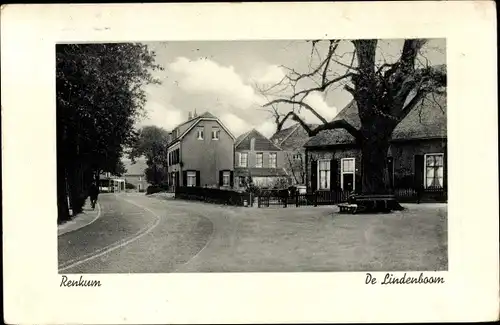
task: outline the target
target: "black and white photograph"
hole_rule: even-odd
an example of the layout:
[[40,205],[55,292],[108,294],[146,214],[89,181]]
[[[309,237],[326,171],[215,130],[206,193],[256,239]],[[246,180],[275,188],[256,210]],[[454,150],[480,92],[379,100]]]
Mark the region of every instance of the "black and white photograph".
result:
[[447,271],[447,79],[445,39],[328,39],[324,40],[228,41],[67,44],[56,44],[58,215],[58,264],[60,273],[268,272],[361,271]]
[[497,51],[495,4],[489,0],[471,1],[380,1],[364,2],[60,4],[4,5],[1,10],[2,202],[4,322],[11,324],[166,324],[385,323],[492,321],[499,318],[498,122]]

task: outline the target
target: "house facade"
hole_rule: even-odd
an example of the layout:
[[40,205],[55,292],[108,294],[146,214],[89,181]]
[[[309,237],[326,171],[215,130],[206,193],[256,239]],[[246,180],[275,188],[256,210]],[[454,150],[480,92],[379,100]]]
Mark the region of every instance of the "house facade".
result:
[[[283,166],[290,177],[293,185],[305,185],[306,183],[305,145],[306,142],[311,138],[303,127],[298,123],[297,123],[287,128],[276,132],[270,139],[273,143],[281,148],[283,153],[284,162]],[[312,129],[318,125],[311,124],[307,125]]]
[[234,183],[233,169],[234,161],[234,137],[218,118],[210,113],[205,113],[190,119],[174,128],[170,134],[169,144],[167,150],[169,183],[173,188],[181,186],[224,187],[232,187]]
[[[387,155],[387,161],[389,182],[392,189],[422,189],[427,190],[447,188],[447,136],[446,113],[446,95],[430,95],[418,105],[401,121],[393,132],[390,146]],[[362,157],[360,149],[355,144],[354,139],[348,132],[342,129],[322,131],[305,143],[306,152],[307,182],[309,191],[324,190],[340,190],[361,193],[361,161]],[[340,112],[335,119],[344,119],[356,128],[360,126],[357,107],[354,100]]]
[[270,140],[256,130],[252,129],[238,137],[235,143],[234,174],[237,181],[236,185],[243,188],[250,178],[254,185],[261,187],[274,187],[280,181],[288,182],[288,175],[284,169],[284,154],[280,147],[276,145]]
[[146,171],[147,166],[146,162],[146,158],[140,157],[133,162],[129,159],[123,159],[122,161],[125,167],[126,172],[122,176],[126,183],[134,185],[134,190],[141,192],[145,191],[150,184],[146,181],[145,169]]

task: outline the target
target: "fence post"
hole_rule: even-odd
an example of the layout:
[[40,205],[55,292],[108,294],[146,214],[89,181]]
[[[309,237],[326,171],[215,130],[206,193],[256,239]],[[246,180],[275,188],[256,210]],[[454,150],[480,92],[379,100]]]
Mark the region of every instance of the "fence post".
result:
[[262,197],[258,196],[258,208],[262,207],[261,206],[261,198]]
[[288,196],[287,194],[284,198],[284,208],[286,208],[288,203]]
[[300,206],[299,205],[299,194],[297,193],[295,193],[295,199],[296,207]]

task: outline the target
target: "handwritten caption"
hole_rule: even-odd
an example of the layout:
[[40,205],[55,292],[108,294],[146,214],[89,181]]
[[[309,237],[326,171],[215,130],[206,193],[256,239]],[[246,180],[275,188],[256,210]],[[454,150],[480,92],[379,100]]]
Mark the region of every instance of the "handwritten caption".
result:
[[368,284],[374,285],[378,284],[383,285],[406,284],[444,284],[445,282],[444,278],[439,276],[427,276],[422,272],[418,277],[410,276],[405,273],[401,276],[394,275],[393,273],[386,273],[381,283],[375,276],[370,273],[366,273],[365,284],[370,285]]
[[101,282],[98,280],[85,280],[81,275],[78,280],[70,279],[66,275],[62,275],[60,286],[61,287],[101,287]]

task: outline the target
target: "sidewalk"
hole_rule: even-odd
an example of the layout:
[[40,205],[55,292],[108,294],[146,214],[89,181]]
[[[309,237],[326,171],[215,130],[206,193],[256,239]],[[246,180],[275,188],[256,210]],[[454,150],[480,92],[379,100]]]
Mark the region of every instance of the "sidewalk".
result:
[[75,231],[88,225],[92,223],[100,217],[101,213],[101,208],[98,202],[94,211],[90,205],[90,200],[87,200],[83,208],[83,211],[72,219],[58,226],[58,236],[62,235],[69,232]]

